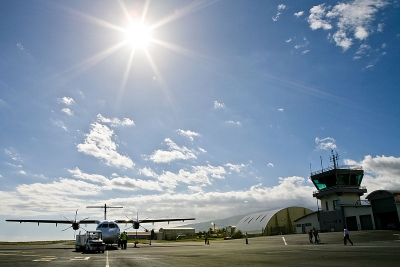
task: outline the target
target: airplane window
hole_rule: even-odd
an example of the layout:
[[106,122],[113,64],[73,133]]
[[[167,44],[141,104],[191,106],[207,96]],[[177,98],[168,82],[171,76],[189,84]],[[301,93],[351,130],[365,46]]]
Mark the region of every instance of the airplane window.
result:
[[108,224],[104,223],[102,226],[102,228],[108,228]]

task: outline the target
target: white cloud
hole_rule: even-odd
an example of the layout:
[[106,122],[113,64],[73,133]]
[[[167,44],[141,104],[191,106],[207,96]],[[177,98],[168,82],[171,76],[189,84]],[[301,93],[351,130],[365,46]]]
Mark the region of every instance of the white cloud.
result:
[[17,43],[16,45],[18,49],[23,50],[25,50],[22,44],[21,43]]
[[384,23],[379,23],[377,27],[377,31],[379,32],[383,32],[383,29],[385,25]]
[[69,108],[63,108],[62,111],[63,112],[70,116],[71,116],[75,113]]
[[283,112],[285,110],[283,108],[279,108],[278,111]]
[[278,21],[279,17],[281,13],[278,12],[275,17],[272,17],[272,19],[274,22]]
[[359,165],[363,167],[364,171],[364,176],[363,180],[362,185],[366,186],[368,192],[382,189],[387,190],[398,190],[400,187],[400,159],[392,156],[379,156],[373,157],[369,155],[364,157],[364,159],[359,162],[349,159],[344,160],[345,164],[352,165]]
[[96,123],[91,124],[90,134],[86,134],[85,142],[77,145],[78,151],[93,156],[102,160],[108,165],[113,166],[127,168],[132,168],[134,165],[133,161],[127,156],[122,155],[117,152],[117,146],[111,139],[114,134],[114,132],[106,126],[96,122]]
[[68,106],[69,106],[75,103],[74,99],[70,97],[64,97],[60,99],[59,98],[59,102],[64,104]]
[[278,6],[278,10],[283,10],[287,7],[283,4],[279,4]]
[[267,166],[272,168],[273,166],[274,168],[274,164],[270,163],[268,163]]
[[145,180],[126,177],[117,177],[110,179],[107,178],[102,175],[96,174],[91,174],[83,173],[78,167],[73,170],[68,170],[73,176],[75,178],[86,180],[95,183],[100,183],[102,187],[102,190],[113,190],[117,189],[122,190],[151,190],[162,191],[162,187],[161,187],[159,182],[152,180]]
[[226,109],[226,107],[224,103],[220,103],[216,101],[214,101],[214,105],[213,109]]
[[236,122],[231,120],[230,121],[226,121],[225,123],[234,125],[241,126],[242,125],[240,121],[236,121]]
[[221,166],[214,166],[208,165],[206,166],[193,166],[192,171],[188,171],[181,169],[177,174],[167,171],[161,174],[158,179],[161,182],[162,186],[167,187],[171,189],[175,188],[179,183],[183,183],[192,185],[197,183],[203,187],[207,185],[212,185],[212,179],[225,179],[224,175],[226,174],[226,170]]
[[[332,7],[321,4],[310,9],[310,14],[308,18],[308,21],[312,30],[320,29],[329,30],[333,28],[332,24],[334,19],[336,28],[336,29],[332,36],[332,37],[338,47],[339,46],[345,51],[349,49],[354,42],[352,38],[347,35],[352,34],[354,38],[361,41],[367,39],[373,31],[371,25],[375,18],[375,14],[382,8],[389,4],[389,2],[385,0],[354,0],[347,3],[340,3]],[[377,30],[378,32],[382,31],[383,24],[377,24]]]
[[193,132],[189,130],[186,131],[179,129],[177,131],[179,134],[188,138],[192,141],[194,141],[194,138],[192,137],[196,137],[200,136],[200,134],[195,132]]
[[100,114],[98,114],[97,117],[97,121],[99,122],[106,123],[110,124],[111,127],[126,126],[133,126],[135,125],[133,120],[129,119],[130,118],[125,118],[121,121],[120,119],[116,118],[106,118],[104,117]]
[[295,16],[298,18],[304,14],[304,11],[299,11],[301,12],[294,13],[294,17]]
[[151,168],[145,167],[139,170],[139,174],[145,175],[145,176],[149,177],[153,177],[157,178],[158,176]]
[[286,40],[286,43],[288,43],[292,41],[291,37],[290,39]]
[[322,5],[314,6],[314,7],[310,9],[310,14],[308,18],[308,21],[312,30],[320,29],[321,28],[327,30],[331,29],[333,27],[332,26],[329,22],[329,21],[322,19],[325,17],[325,13],[326,9],[325,4],[320,4]]
[[228,163],[224,165],[230,169],[231,170],[239,173],[242,171],[240,170],[247,167],[247,165],[243,164],[234,164]]
[[168,137],[164,140],[169,147],[169,150],[165,151],[166,150],[157,150],[148,158],[154,162],[159,163],[168,163],[175,160],[182,160],[193,159],[197,158],[194,150],[189,149],[184,146],[180,147],[170,139]]
[[315,138],[315,142],[317,145],[316,150],[327,150],[336,149],[337,147],[335,143],[336,142],[334,138],[328,137],[321,139],[317,137]]
[[61,128],[66,131],[68,131],[68,130],[63,121],[59,120],[53,120],[54,125],[55,125]]

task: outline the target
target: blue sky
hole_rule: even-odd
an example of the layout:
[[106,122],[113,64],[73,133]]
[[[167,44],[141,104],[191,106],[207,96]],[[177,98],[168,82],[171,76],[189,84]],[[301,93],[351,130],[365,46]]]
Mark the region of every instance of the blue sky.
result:
[[[6,223],[5,218],[54,219],[73,218],[77,208],[79,218],[103,219],[103,211],[86,209],[86,205],[121,205],[124,209],[109,210],[108,218],[135,217],[138,210],[141,218],[196,217],[198,222],[225,218],[235,215],[296,205],[317,209],[312,194],[315,189],[308,179],[311,171],[326,167],[332,164],[329,160],[332,149],[340,155],[339,164],[362,165],[365,171],[363,185],[371,192],[378,189],[400,189],[399,94],[400,74],[400,2],[379,0],[335,1],[119,1],[0,1],[0,8],[0,152],[0,196],[3,200],[0,212],[0,240],[72,239],[72,231],[61,232],[62,227]],[[142,21],[147,31],[142,37],[129,38],[129,25]]]

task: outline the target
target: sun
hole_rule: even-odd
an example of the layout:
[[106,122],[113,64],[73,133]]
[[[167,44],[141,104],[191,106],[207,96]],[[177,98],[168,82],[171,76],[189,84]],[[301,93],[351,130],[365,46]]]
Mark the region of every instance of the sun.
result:
[[140,48],[145,49],[152,38],[151,35],[151,29],[142,23],[132,23],[125,29],[124,33],[125,35],[125,43],[132,46],[134,48]]

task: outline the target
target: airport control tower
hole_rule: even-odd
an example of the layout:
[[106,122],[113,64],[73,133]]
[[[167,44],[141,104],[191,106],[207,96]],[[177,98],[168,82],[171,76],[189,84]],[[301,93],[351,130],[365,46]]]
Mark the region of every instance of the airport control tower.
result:
[[361,196],[368,191],[365,187],[361,187],[361,183],[363,178],[364,172],[361,166],[338,166],[339,155],[332,152],[331,161],[334,165],[311,174],[310,179],[317,189],[313,194],[321,203],[321,208],[319,208],[319,218],[320,230],[325,231],[343,231],[344,227],[350,230],[362,230],[373,229],[372,210],[368,202],[359,200]]

